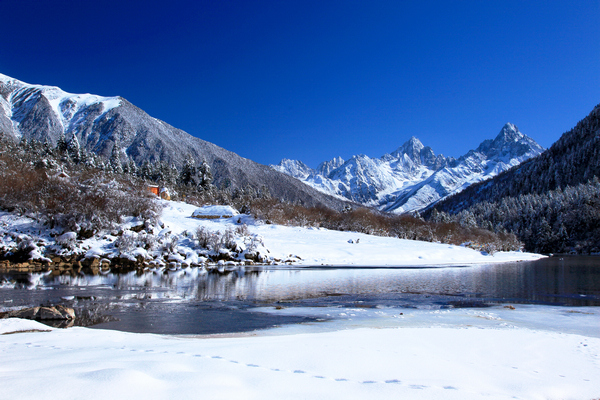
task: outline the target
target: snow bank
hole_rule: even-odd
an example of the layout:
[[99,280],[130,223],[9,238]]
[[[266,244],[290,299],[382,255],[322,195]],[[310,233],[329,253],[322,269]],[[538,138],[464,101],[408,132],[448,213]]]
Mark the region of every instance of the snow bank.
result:
[[54,329],[46,325],[36,321],[23,319],[13,318],[6,319],[0,320],[0,335],[22,332],[35,331],[50,331]]
[[[133,399],[201,398],[218,399],[389,399],[394,398],[437,399],[593,399],[600,393],[600,339],[578,335],[518,328],[499,329],[432,327],[415,327],[384,329],[362,328],[320,333],[202,339],[126,333],[82,328],[59,329],[42,333],[23,333],[0,336],[2,363],[0,370],[1,399],[47,399]],[[13,327],[28,323],[21,320],[1,320],[0,328],[9,323]]]

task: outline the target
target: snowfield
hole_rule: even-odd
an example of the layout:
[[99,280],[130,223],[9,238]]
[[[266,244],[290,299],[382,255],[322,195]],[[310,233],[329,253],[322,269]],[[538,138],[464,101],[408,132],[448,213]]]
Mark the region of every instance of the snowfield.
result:
[[[271,265],[291,264],[301,266],[435,266],[462,264],[509,262],[540,259],[542,255],[519,252],[500,252],[489,254],[474,250],[468,247],[384,237],[352,232],[333,231],[322,228],[308,228],[273,225],[254,220],[251,216],[242,214],[227,218],[194,218],[193,214],[206,214],[212,212],[231,214],[238,212],[228,207],[197,207],[186,203],[162,200],[158,200],[163,207],[161,219],[156,226],[143,226],[144,221],[127,216],[117,229],[101,232],[88,239],[78,240],[76,232],[65,232],[52,230],[31,218],[0,211],[0,250],[5,252],[28,243],[33,249],[29,254],[31,259],[51,261],[47,258],[47,249],[64,255],[77,254],[109,261],[113,258],[143,259],[152,267],[176,269],[209,264],[211,254],[226,254],[232,260],[225,263],[233,266],[246,263],[249,258]],[[223,238],[229,234],[236,247],[236,251],[226,248],[225,241],[211,250],[199,246],[197,233],[200,227],[208,237],[217,233]]]
[[184,232],[194,232],[199,225],[213,231],[222,231],[229,227],[233,228],[241,223],[247,225],[250,232],[260,237],[271,258],[291,262],[295,265],[314,266],[422,266],[458,264],[491,263],[540,259],[542,255],[520,252],[500,252],[490,255],[461,246],[450,245],[376,236],[353,232],[343,232],[317,228],[308,228],[263,224],[246,215],[237,216],[229,219],[211,220],[199,220],[190,217],[197,207],[185,203],[177,202],[163,201],[162,223],[174,234],[180,235]]
[[[598,307],[587,307],[585,312],[558,307],[518,306],[516,310],[499,309],[482,311],[467,309],[428,311],[408,311],[401,315],[376,316],[363,322],[349,321],[331,331],[320,331],[310,324],[280,328],[233,337],[179,337],[129,333],[85,328],[53,329],[36,322],[16,319],[0,320],[0,333],[13,333],[1,335],[0,399],[192,399],[398,399],[596,399],[600,391],[600,340],[598,331],[592,327],[600,316]],[[572,333],[557,332],[556,326],[566,323]],[[36,329],[47,331],[14,333]]]

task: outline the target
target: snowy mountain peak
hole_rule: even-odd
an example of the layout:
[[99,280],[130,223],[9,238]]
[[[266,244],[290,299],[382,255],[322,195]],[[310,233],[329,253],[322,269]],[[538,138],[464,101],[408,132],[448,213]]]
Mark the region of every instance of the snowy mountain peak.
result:
[[511,123],[506,123],[494,140],[487,140],[481,143],[479,147],[475,151],[485,155],[489,159],[506,162],[512,159],[517,160],[521,162],[528,158],[535,156],[541,153],[544,149],[532,139],[519,131],[518,127]]
[[511,141],[515,142],[523,138],[525,135],[520,132],[517,126],[509,122],[507,122],[502,129],[496,138],[495,141],[501,140],[507,142]]
[[[74,94],[66,92],[55,86],[29,84],[7,76],[0,73],[0,94],[6,102],[7,114],[12,117],[15,137],[28,136],[28,130],[35,130],[33,138],[39,139],[48,133],[50,141],[56,141],[60,131],[68,137],[76,134],[77,127],[86,116],[90,114],[92,107],[96,114],[93,118],[97,119],[111,110],[121,105],[121,97],[106,97],[89,94]],[[46,121],[45,126],[40,125],[40,119]],[[7,120],[3,123],[8,126]],[[41,118],[42,113],[45,117]]]
[[420,160],[420,156],[421,152],[425,147],[420,140],[413,136],[394,152],[391,154],[395,157],[400,157],[404,154],[408,155],[413,161]]
[[302,162],[297,160],[282,159],[278,165],[271,165],[272,168],[280,172],[285,173],[297,179],[304,180],[315,171]]
[[336,157],[329,161],[327,161],[320,163],[317,167],[316,172],[324,176],[328,176],[332,171],[342,166],[345,162],[345,160],[341,157]]

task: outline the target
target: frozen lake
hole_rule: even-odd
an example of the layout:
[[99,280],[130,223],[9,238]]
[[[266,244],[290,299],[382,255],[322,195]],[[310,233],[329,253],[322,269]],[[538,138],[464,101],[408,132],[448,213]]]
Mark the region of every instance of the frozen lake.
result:
[[358,267],[346,268],[237,268],[229,271],[207,272],[200,269],[187,269],[175,271],[100,275],[96,276],[0,275],[0,308],[4,310],[25,306],[62,303],[74,307],[80,317],[76,323],[91,327],[126,331],[177,334],[204,334],[242,332],[290,324],[370,318],[379,315],[404,315],[421,311],[428,313],[452,309],[478,310],[492,306],[517,304],[580,307],[600,305],[600,257],[573,257],[563,256],[529,262],[426,268],[362,268]]

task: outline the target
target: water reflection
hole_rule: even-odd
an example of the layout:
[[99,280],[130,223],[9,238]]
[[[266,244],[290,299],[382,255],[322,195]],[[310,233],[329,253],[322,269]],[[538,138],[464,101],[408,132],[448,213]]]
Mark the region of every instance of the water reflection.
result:
[[298,320],[274,320],[243,311],[253,307],[284,302],[289,306],[356,305],[359,300],[365,307],[382,305],[396,307],[465,307],[480,306],[494,302],[533,303],[580,306],[600,305],[600,257],[555,257],[532,262],[528,262],[437,268],[306,268],[299,269],[243,268],[230,271],[210,272],[197,268],[174,271],[151,271],[143,273],[109,274],[92,276],[76,275],[53,276],[49,274],[26,275],[12,274],[0,275],[0,308],[7,309],[20,306],[66,303],[77,308],[80,316],[89,316],[87,324],[99,323],[100,327],[113,327],[116,320],[129,321],[127,331],[157,331],[160,324],[163,333],[182,333],[182,326],[189,326],[190,333],[228,332],[269,326],[274,323],[290,323]]
[[35,297],[36,292],[52,289],[48,296],[60,293],[62,297],[83,296],[148,299],[191,299],[205,301],[222,301],[237,300],[266,302],[295,300],[337,295],[358,295],[421,294],[478,298],[489,300],[507,300],[521,302],[565,303],[571,305],[598,305],[600,290],[600,259],[593,257],[555,257],[532,262],[528,262],[437,268],[303,268],[299,269],[243,268],[220,272],[210,272],[197,268],[190,268],[177,271],[153,271],[141,273],[109,274],[92,276],[80,275],[72,276],[68,275],[54,276],[47,274],[1,276],[0,299],[14,298],[15,292],[12,288]]

